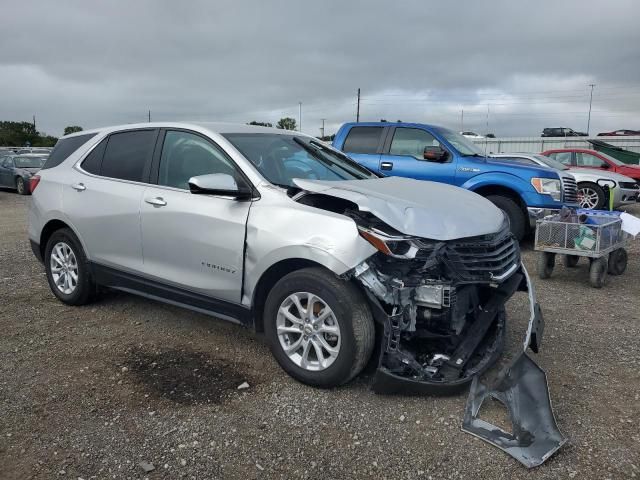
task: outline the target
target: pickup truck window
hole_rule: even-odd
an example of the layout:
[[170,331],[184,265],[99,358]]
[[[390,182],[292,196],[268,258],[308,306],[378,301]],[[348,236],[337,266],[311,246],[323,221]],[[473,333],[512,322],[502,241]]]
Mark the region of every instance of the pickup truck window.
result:
[[484,152],[470,140],[459,134],[450,130],[441,127],[438,131],[462,156],[485,156]]
[[342,149],[346,152],[351,153],[376,154],[383,131],[383,127],[353,127],[350,130],[346,138]]
[[424,150],[426,146],[439,146],[440,144],[431,134],[422,129],[397,127],[395,131],[391,144],[389,153],[392,155],[404,155],[411,156],[421,160],[424,158]]

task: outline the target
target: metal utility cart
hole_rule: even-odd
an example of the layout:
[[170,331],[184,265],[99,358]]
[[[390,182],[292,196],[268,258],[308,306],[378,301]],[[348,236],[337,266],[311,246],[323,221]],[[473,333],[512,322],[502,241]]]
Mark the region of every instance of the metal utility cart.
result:
[[537,267],[538,275],[542,280],[550,277],[555,265],[555,258],[557,254],[563,255],[564,265],[571,268],[578,264],[580,257],[586,257],[590,260],[589,278],[591,285],[596,288],[601,288],[606,282],[607,274],[620,275],[626,270],[627,262],[627,253],[625,249],[625,234],[621,229],[621,221],[616,212],[596,211],[587,212],[579,210],[568,215],[551,215],[538,220],[535,237],[535,250],[539,251]]

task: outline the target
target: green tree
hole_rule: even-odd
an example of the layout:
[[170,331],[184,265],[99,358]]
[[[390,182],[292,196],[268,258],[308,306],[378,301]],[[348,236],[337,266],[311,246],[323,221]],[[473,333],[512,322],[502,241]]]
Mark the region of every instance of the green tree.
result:
[[296,130],[297,126],[296,120],[290,117],[284,117],[279,120],[276,125],[276,128],[280,129],[291,130]]
[[66,126],[64,130],[64,135],[72,134],[73,133],[83,131],[83,128],[80,126]]
[[32,145],[34,145],[39,136],[32,122],[28,122],[0,121],[0,146],[23,146],[28,142]]
[[263,122],[252,121],[247,124],[249,125],[259,126],[268,127],[273,127],[273,123]]

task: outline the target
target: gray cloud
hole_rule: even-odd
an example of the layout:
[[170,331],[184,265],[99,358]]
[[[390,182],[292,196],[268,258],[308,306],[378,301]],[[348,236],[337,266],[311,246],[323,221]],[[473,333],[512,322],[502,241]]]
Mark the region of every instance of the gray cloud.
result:
[[633,0],[540,2],[480,1],[368,1],[330,2],[272,1],[161,2],[148,0],[132,2],[15,2],[5,8],[10,19],[0,30],[0,65],[1,119],[30,119],[36,113],[39,129],[58,136],[66,125],[79,124],[86,127],[144,121],[150,108],[154,120],[208,119],[245,122],[250,120],[275,121],[283,115],[298,117],[298,101],[303,102],[303,131],[318,135],[321,118],[326,118],[328,133],[355,117],[355,89],[362,88],[361,118],[432,122],[458,128],[463,108],[466,128],[486,132],[487,103],[489,107],[489,130],[501,135],[537,135],[544,126],[568,126],[585,130],[588,106],[588,83],[596,83],[591,129],[639,128],[640,72],[638,5]]

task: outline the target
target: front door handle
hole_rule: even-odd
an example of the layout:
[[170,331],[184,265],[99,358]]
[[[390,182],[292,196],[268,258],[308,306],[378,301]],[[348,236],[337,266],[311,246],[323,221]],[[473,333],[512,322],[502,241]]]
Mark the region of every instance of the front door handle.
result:
[[153,198],[145,198],[145,202],[154,206],[160,207],[165,205],[166,207],[167,203],[163,198],[159,197],[155,197]]
[[393,163],[391,162],[381,162],[381,170],[392,170],[393,166]]
[[73,184],[71,187],[75,190],[79,192],[86,190],[86,186],[82,183],[76,183],[78,184]]

